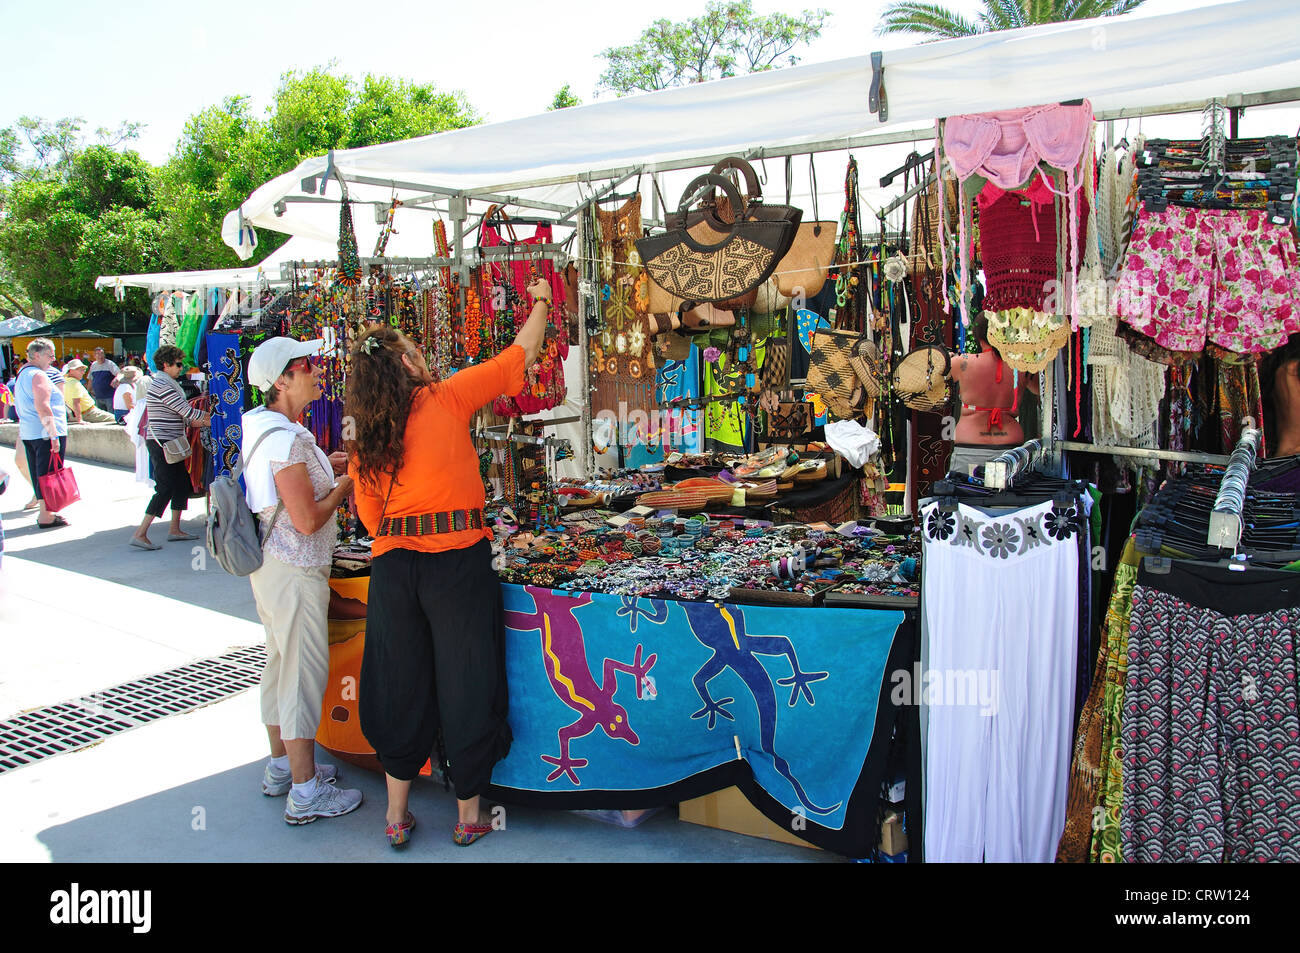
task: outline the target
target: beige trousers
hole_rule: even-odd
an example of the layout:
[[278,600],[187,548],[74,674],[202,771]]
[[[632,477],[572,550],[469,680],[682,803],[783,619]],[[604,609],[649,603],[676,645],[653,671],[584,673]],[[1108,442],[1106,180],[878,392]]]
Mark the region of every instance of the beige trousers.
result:
[[266,629],[267,662],[261,680],[262,723],[279,726],[282,740],[313,739],[318,730],[329,667],[328,637],[329,567],[300,567],[288,565],[266,554],[262,567],[249,576],[259,615]]

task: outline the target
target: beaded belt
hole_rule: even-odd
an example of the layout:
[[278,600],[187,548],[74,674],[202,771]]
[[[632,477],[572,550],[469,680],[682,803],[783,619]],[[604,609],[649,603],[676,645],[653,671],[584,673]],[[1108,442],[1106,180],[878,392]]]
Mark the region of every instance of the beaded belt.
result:
[[484,528],[485,524],[482,509],[471,509],[386,518],[381,521],[377,536],[421,536]]

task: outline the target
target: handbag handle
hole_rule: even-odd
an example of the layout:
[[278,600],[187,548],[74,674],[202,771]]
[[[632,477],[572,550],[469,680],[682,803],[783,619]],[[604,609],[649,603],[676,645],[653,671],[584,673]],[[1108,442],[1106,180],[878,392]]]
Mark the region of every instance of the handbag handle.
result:
[[742,158],[732,156],[719,161],[711,170],[711,174],[720,175],[728,169],[734,169],[740,172],[745,179],[747,198],[751,201],[762,200],[762,192],[757,175],[751,164]]
[[[695,178],[685,189],[679,204],[677,215],[684,223],[686,211],[689,207],[690,203],[699,193],[704,185],[720,187],[734,208],[743,208],[741,196],[733,183],[722,174],[708,173]],[[692,236],[688,230],[683,229],[682,241],[697,252],[717,251],[727,246],[736,235],[738,220],[727,224],[728,232],[722,240],[714,244],[708,244],[701,242]]]
[[762,201],[762,192],[756,172],[746,160],[738,157],[730,157],[720,161],[710,170],[711,174],[724,175],[727,169],[739,170],[745,181],[746,191],[745,201],[740,205],[733,204],[729,198],[725,213],[720,206],[715,193],[711,192],[707,201],[712,210],[706,217],[710,224],[717,230],[722,230],[733,221],[738,219],[746,214],[751,204]]
[[818,198],[818,193],[815,164],[815,157],[810,153],[809,157],[810,165],[810,179],[811,199],[813,207],[813,218],[816,225],[814,232],[815,235],[820,236],[822,227],[820,221]]

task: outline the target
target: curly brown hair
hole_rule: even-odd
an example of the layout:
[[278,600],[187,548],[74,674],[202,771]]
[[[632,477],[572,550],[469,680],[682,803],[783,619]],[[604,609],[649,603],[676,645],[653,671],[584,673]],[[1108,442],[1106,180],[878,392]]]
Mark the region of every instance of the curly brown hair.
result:
[[401,466],[404,450],[404,435],[413,395],[420,389],[433,386],[414,378],[402,362],[402,355],[409,354],[415,362],[423,360],[414,344],[400,332],[389,326],[378,326],[361,336],[351,350],[351,368],[348,379],[344,407],[345,422],[350,418],[353,436],[346,443],[347,452],[356,460],[361,481],[378,487],[382,476],[395,474]]

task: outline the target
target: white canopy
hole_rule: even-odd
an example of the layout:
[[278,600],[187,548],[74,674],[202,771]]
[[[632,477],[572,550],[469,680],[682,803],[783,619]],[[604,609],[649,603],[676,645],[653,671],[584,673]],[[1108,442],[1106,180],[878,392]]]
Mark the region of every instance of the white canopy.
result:
[[[336,238],[332,235],[323,240],[294,236],[257,264],[241,268],[101,276],[96,279],[95,289],[142,288],[152,291],[194,291],[209,288],[251,287],[263,282],[274,285],[281,283],[281,265],[292,262],[331,261],[338,259]],[[422,230],[413,229],[394,233],[387,244],[386,254],[390,256],[421,258],[428,257],[433,242],[428,220],[416,224],[424,225]],[[362,246],[361,254],[366,257],[373,249],[373,239],[371,246]]]
[[[1300,99],[1300,5],[1290,0],[1243,0],[1161,16],[1129,16],[1053,24],[914,46],[882,54],[889,117],[885,123],[867,109],[873,70],[868,56],[773,71],[560,110],[531,117],[332,154],[333,168],[344,178],[353,201],[385,203],[395,197],[409,203],[397,213],[398,228],[424,230],[430,216],[409,205],[411,199],[460,195],[491,201],[516,197],[538,208],[565,211],[592,194],[602,181],[634,173],[705,166],[726,155],[749,154],[772,156],[930,139],[936,117],[1088,97],[1099,116],[1119,116],[1157,107],[1196,109],[1205,98],[1224,97],[1228,105]],[[259,188],[223,222],[223,239],[238,248],[241,223],[326,241],[338,234],[338,183],[323,187],[334,203],[322,203],[316,190],[330,157],[311,158]],[[837,173],[819,179],[824,218],[837,216],[844,191]],[[357,233],[363,253],[374,230],[373,216],[357,214]],[[783,175],[772,175],[766,192],[784,195]],[[804,173],[794,194],[796,203],[808,194]],[[665,186],[665,199],[674,206],[678,196]]]

